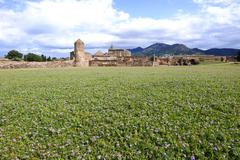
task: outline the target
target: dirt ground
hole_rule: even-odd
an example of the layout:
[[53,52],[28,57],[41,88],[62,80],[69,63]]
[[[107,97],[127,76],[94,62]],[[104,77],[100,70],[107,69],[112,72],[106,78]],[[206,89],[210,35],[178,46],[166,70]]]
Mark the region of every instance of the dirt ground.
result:
[[52,68],[65,67],[69,67],[73,66],[73,62],[71,61],[60,61],[44,62],[29,62],[19,61],[21,62],[6,60],[8,59],[0,59],[0,69],[9,69],[26,68]]

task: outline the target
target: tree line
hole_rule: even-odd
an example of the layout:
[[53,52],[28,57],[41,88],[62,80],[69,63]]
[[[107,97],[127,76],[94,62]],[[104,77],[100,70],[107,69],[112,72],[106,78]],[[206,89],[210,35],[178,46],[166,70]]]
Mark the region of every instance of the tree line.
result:
[[[33,53],[29,53],[25,55],[16,50],[12,50],[8,52],[6,56],[5,54],[5,58],[15,61],[21,61],[25,60],[23,61],[36,62],[42,62],[51,61],[60,60],[55,57],[52,57],[48,56],[48,57],[42,54],[42,55],[35,54]],[[63,58],[61,58],[61,60],[66,60]]]

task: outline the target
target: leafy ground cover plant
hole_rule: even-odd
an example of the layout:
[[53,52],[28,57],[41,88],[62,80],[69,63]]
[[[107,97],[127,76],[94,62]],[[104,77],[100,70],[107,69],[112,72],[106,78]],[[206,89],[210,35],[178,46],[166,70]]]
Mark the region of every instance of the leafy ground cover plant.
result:
[[232,159],[240,159],[240,121],[239,117],[240,105],[240,66],[227,64],[210,65],[185,67],[133,68],[83,68],[46,69],[0,70],[0,159],[110,159]]

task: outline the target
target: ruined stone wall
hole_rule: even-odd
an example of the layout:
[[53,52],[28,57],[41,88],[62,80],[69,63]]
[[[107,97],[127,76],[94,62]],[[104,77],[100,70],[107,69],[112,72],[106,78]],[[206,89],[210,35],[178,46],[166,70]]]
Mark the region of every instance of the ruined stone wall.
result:
[[108,56],[115,57],[127,57],[131,56],[131,53],[129,51],[122,49],[109,49],[108,54]]
[[94,61],[90,61],[90,66],[96,67],[99,66],[99,67],[104,66],[118,66],[118,64],[116,60],[92,60]]
[[0,69],[9,69],[32,68],[55,68],[68,67],[72,67],[73,62],[71,61],[61,61],[45,62],[29,62],[19,61],[21,62],[13,61],[0,61]]

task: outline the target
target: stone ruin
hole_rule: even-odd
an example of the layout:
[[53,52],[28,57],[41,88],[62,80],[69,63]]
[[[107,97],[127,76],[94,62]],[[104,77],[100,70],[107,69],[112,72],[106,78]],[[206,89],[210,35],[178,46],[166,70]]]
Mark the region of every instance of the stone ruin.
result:
[[135,56],[131,55],[131,52],[125,49],[119,49],[111,47],[109,48],[108,52],[104,53],[100,51],[99,51],[94,55],[89,54],[84,51],[85,45],[83,41],[79,39],[74,43],[74,56],[73,54],[74,60],[74,66],[81,67],[96,66],[150,66],[171,65],[171,66],[178,65],[193,65],[198,64],[201,60],[201,58],[205,60],[210,59],[223,58],[214,56],[213,57],[204,55],[205,56],[196,55],[198,56],[192,55],[185,55],[173,56],[163,57],[139,56]]
[[204,61],[220,61],[224,62],[235,61],[228,58],[234,58],[232,57],[219,56],[205,55],[188,55],[170,56],[166,57],[134,56],[130,54],[132,53],[125,49],[117,49],[112,47],[105,53],[98,51],[94,56],[89,53],[85,52],[85,45],[82,40],[78,39],[74,44],[74,51],[70,53],[70,57],[72,57],[74,61],[64,61],[42,62],[35,62],[13,61],[6,59],[0,58],[0,69],[21,68],[49,68],[66,67],[77,66],[75,67],[102,66],[130,66],[128,67],[135,66],[154,66],[167,65],[171,66],[176,65],[191,65],[198,64]]
[[85,45],[83,41],[79,39],[74,43],[74,66],[81,67],[88,67],[89,65],[89,61],[91,60],[91,56],[84,51],[85,49]]

